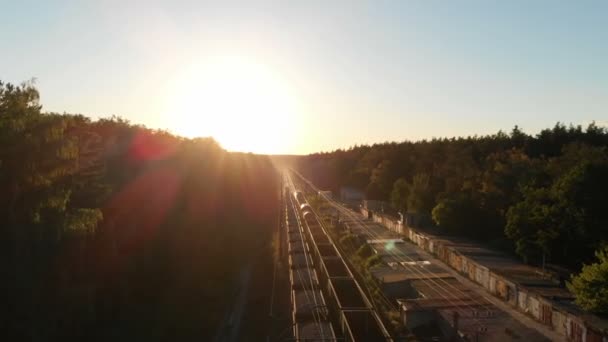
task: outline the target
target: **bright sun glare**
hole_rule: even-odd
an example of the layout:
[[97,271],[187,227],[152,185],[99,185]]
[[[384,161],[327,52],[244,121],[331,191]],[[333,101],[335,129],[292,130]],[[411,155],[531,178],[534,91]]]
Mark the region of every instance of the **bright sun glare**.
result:
[[268,66],[245,58],[225,57],[204,62],[187,68],[174,79],[165,113],[170,121],[175,132],[188,137],[213,136],[226,150],[262,153],[280,153],[284,151],[289,139],[288,129],[296,117],[296,106],[289,87],[280,74]]

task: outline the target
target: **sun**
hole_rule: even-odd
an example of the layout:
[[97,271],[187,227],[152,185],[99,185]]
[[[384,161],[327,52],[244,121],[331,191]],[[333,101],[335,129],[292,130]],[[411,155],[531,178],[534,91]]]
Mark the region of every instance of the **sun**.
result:
[[243,57],[223,57],[196,63],[184,69],[173,79],[165,113],[174,132],[187,137],[213,136],[226,150],[271,154],[287,152],[290,139],[290,128],[295,124],[297,106],[291,88],[282,76],[268,65]]

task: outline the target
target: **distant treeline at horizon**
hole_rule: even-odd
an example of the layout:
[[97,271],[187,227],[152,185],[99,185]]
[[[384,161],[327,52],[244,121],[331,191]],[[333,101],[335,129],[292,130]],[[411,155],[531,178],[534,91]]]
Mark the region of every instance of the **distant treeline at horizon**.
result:
[[297,168],[320,187],[338,193],[342,186],[351,186],[364,191],[366,198],[390,202],[395,210],[417,214],[429,225],[434,225],[446,233],[482,240],[503,250],[518,255],[526,262],[540,263],[544,260],[578,270],[584,262],[594,261],[594,251],[604,247],[608,238],[608,129],[592,123],[585,127],[557,123],[553,128],[545,129],[534,135],[525,134],[516,126],[508,133],[500,132],[490,135],[372,144],[297,157],[293,160]]
[[[451,141],[463,139],[481,139],[491,137],[509,136],[511,134],[501,129],[496,133],[480,134],[475,133],[466,135],[440,136],[433,136],[428,138],[410,139],[405,138],[401,140],[388,140],[380,142],[364,143],[357,143],[353,144],[348,147],[342,147],[331,149],[327,151],[321,151],[299,154],[286,154],[274,155],[288,157],[292,156],[296,157],[323,154],[328,154],[360,148],[371,147],[380,145],[397,144],[412,143],[416,144],[437,141]],[[608,131],[608,123],[599,123],[595,120],[590,121],[585,129],[581,124],[557,122],[554,127],[559,127],[574,130],[584,131],[590,128],[594,130],[597,129],[604,131]],[[517,124],[511,130],[511,132],[516,131],[530,137],[538,136],[549,129],[542,129],[537,133],[526,133],[521,130]]]

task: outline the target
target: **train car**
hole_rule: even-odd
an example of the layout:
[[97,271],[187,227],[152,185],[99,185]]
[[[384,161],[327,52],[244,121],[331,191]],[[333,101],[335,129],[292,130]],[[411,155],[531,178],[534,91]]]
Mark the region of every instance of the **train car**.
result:
[[325,309],[325,303],[321,291],[313,289],[305,289],[300,290],[294,289],[292,292],[293,314],[296,322],[300,322],[313,319],[321,311]]
[[297,240],[293,241],[288,241],[288,252],[291,254],[295,254],[308,252],[308,250],[302,240]]
[[302,268],[290,270],[290,281],[292,290],[317,289],[318,287],[318,279],[315,270],[312,268]]
[[294,191],[293,194],[293,196],[296,202],[298,207],[303,204],[307,202],[306,201],[304,194],[300,191]]
[[292,254],[289,254],[289,265],[291,269],[294,269],[308,267],[310,263],[308,261],[305,254],[303,253],[296,253]]
[[[336,333],[341,341],[392,341],[392,338],[361,287],[353,275],[347,263],[323,227],[317,216],[301,191],[294,191],[292,199],[292,214],[298,215],[301,219],[298,223],[298,229],[292,232],[301,234],[300,244],[308,247],[301,250],[294,244],[290,254],[290,279],[292,286],[292,292],[294,335],[297,341],[336,341]],[[295,260],[301,256],[304,257],[303,261],[308,261],[307,265],[302,264],[302,260]],[[334,332],[330,321],[334,323]]]
[[312,208],[307,202],[300,204],[300,211],[303,213],[308,211],[313,212]]
[[325,302],[321,291],[317,290],[292,290],[292,305],[293,303],[292,319],[294,323],[294,335],[297,341],[336,341],[336,337],[332,325],[327,319],[327,311]]
[[381,342],[392,341],[392,339],[384,329],[382,323],[374,312],[370,310],[346,310],[341,312],[341,329],[344,335],[344,341],[351,342],[359,341],[372,342]]
[[313,321],[304,322],[295,324],[294,334],[296,338],[296,341],[303,341],[326,342],[332,342],[337,341],[332,325],[326,321],[317,322]]
[[339,257],[323,257],[319,263],[320,269],[318,273],[320,286],[327,288],[331,285],[329,283],[331,279],[336,278],[352,278],[352,275],[345,264],[343,260]]
[[287,236],[288,240],[288,243],[293,242],[300,242],[303,240],[299,231],[289,231]]

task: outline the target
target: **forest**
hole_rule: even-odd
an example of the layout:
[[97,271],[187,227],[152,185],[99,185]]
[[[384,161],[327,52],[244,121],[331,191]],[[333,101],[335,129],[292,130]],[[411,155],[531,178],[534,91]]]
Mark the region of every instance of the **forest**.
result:
[[[318,186],[338,194],[342,187],[352,187],[363,191],[367,199],[386,201],[394,212],[408,213],[420,217],[421,225],[437,229],[443,234],[475,239],[531,264],[552,266],[575,273],[584,265],[595,266],[594,273],[599,282],[585,281],[590,289],[608,288],[608,265],[606,245],[608,238],[608,130],[591,122],[586,128],[558,123],[552,128],[545,129],[535,135],[526,134],[516,126],[508,134],[501,131],[493,135],[384,143],[352,147],[348,149],[309,155],[297,160],[297,169]],[[604,306],[593,304],[586,306],[593,311],[608,311],[608,294],[604,293]],[[585,287],[583,278],[568,284],[575,291]]]
[[117,117],[93,120],[84,116],[43,112],[36,87],[29,82],[19,86],[0,82],[0,189],[0,229],[1,313],[0,338],[7,341],[85,340],[89,341],[158,340],[210,340],[233,292],[236,275],[245,260],[253,258],[267,245],[278,214],[278,175],[268,156],[225,152],[212,138],[187,139],[132,124]]

